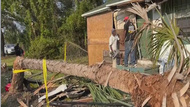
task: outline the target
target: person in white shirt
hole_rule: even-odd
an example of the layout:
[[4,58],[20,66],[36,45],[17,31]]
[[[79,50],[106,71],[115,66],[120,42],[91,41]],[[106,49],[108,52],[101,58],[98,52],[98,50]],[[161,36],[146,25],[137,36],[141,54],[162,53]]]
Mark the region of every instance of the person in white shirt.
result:
[[113,28],[112,33],[109,39],[109,43],[110,55],[112,58],[112,62],[113,60],[112,64],[113,68],[115,68],[117,67],[115,66],[120,64],[119,51],[119,38],[117,34],[116,35],[116,30],[114,29]]

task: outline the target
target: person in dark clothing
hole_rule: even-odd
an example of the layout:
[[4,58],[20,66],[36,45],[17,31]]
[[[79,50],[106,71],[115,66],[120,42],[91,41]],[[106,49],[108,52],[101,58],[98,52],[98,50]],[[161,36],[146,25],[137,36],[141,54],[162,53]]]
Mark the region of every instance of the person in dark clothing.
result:
[[16,56],[23,56],[24,52],[22,48],[20,46],[19,48],[19,43],[16,43],[18,44],[14,47]]
[[19,43],[17,43],[15,47],[14,46],[16,56],[20,56],[20,50]]
[[130,63],[132,66],[136,66],[135,51],[135,49],[132,50],[133,45],[135,36],[135,27],[133,23],[129,20],[129,17],[125,17],[124,20],[125,24],[124,27],[124,31],[125,41],[124,39],[125,47],[125,52],[124,63],[127,68],[128,64],[128,59],[130,53]]

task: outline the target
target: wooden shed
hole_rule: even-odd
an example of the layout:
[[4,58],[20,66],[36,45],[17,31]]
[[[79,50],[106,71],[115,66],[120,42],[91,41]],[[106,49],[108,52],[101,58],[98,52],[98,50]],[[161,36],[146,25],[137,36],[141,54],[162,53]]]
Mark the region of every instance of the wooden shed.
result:
[[[87,27],[88,45],[88,53],[89,65],[92,65],[100,62],[103,61],[103,51],[105,50],[109,50],[109,45],[108,47],[109,42],[109,38],[111,35],[111,31],[114,27],[115,29],[114,16],[114,11],[119,8],[124,8],[121,6],[125,6],[125,9],[128,3],[130,5],[131,2],[143,1],[145,0],[110,0],[110,1],[90,11],[86,13],[82,14],[82,17],[86,17],[87,19]],[[118,33],[122,33],[122,27],[121,29],[117,29],[118,31]],[[122,19],[126,16],[122,16],[120,20],[124,20]]]

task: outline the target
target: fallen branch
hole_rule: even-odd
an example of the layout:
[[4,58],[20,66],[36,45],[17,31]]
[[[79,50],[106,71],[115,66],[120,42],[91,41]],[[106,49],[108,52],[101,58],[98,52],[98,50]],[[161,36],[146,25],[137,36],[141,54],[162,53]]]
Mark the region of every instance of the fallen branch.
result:
[[45,101],[45,100],[41,102],[36,105],[36,107],[42,107],[44,105]]
[[22,107],[28,107],[21,99],[17,98],[17,100]]
[[67,93],[62,93],[58,95],[57,96],[50,100],[50,103],[58,98],[60,98],[67,95]]
[[73,100],[73,102],[92,102],[93,100],[93,98],[91,97],[89,98],[85,98],[77,100]]
[[1,103],[2,104],[6,101],[10,94],[9,93],[7,94],[2,98]]

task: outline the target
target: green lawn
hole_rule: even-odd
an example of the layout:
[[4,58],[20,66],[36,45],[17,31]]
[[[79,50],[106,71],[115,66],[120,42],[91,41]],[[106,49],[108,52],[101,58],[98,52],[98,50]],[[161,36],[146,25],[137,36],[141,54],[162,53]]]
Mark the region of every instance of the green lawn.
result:
[[75,59],[71,60],[67,59],[67,62],[70,63],[75,63],[88,65],[88,56],[82,56],[84,57],[79,57]]
[[8,64],[6,65],[12,67],[13,65],[13,63],[16,58],[16,56],[8,56],[4,57],[1,57],[1,64],[4,63]]

